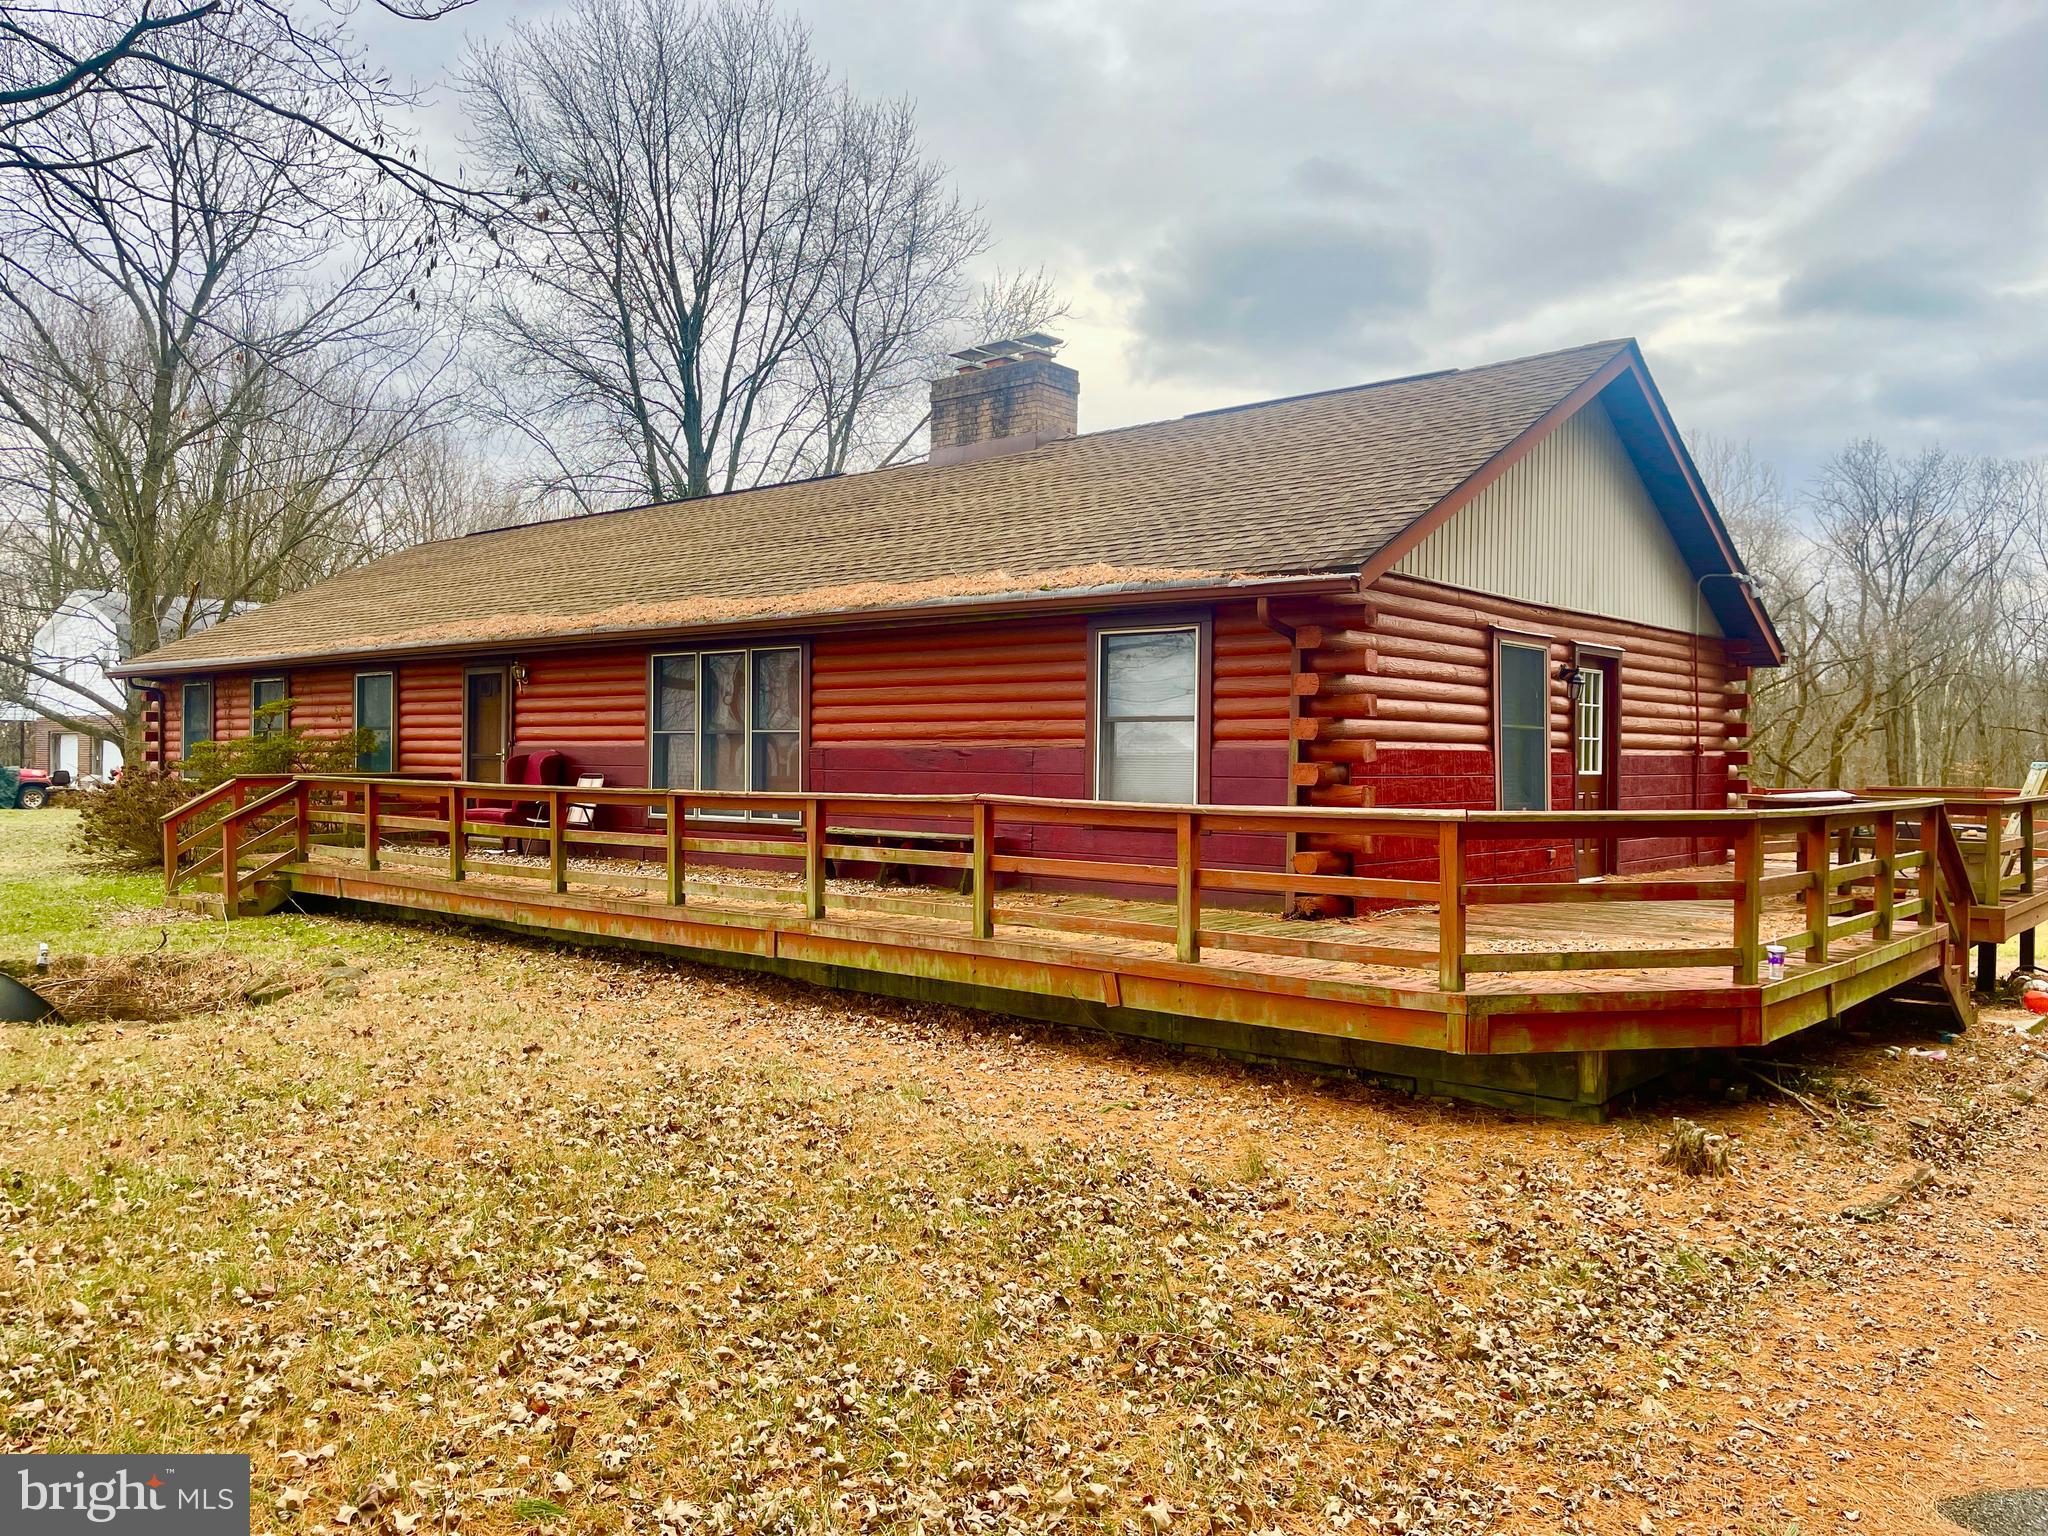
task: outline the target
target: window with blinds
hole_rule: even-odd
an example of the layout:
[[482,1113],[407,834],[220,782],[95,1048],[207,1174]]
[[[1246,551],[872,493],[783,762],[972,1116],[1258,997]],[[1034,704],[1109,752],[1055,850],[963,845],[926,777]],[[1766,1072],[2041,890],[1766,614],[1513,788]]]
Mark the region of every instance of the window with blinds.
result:
[[[649,783],[652,787],[740,792],[796,792],[802,788],[802,657],[797,646],[658,655],[651,660]],[[785,819],[794,813],[755,813],[767,819]]]
[[1193,626],[1146,630],[1104,631],[1098,634],[1096,749],[1096,790],[1099,800],[1185,804],[1197,800],[1199,737],[1199,631]]

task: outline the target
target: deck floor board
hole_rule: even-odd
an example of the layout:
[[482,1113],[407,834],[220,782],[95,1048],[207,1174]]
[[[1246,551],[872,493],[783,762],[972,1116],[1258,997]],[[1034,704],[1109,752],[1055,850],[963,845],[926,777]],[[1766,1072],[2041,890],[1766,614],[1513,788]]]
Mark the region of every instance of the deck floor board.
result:
[[[1477,905],[1470,910],[1466,949],[1471,954],[1560,954],[1695,949],[1732,943],[1732,912],[1724,901],[1640,901],[1549,906]],[[1438,939],[1434,908],[1402,908],[1308,923],[1241,907],[1205,908],[1201,926],[1209,932],[1314,940],[1335,947],[1354,945],[1433,951]],[[631,890],[572,866],[567,890],[653,908],[771,921],[788,919],[800,886],[795,877],[734,870],[692,874],[686,881],[684,909],[666,909],[656,892]],[[1465,990],[1486,995],[1736,990],[1727,966],[1641,966],[1471,974]],[[874,887],[867,882],[832,880],[826,891],[826,918],[905,937],[964,934],[969,904],[958,893],[930,888]],[[1204,946],[1200,963],[1221,972],[1281,976],[1437,994],[1435,969]],[[1072,919],[1157,923],[1170,931],[1175,917],[1170,904],[1095,895],[1004,890],[997,900],[1002,909]],[[996,937],[1054,946],[1105,959],[1157,960],[1173,956],[1172,943],[1107,933],[999,922]],[[546,894],[540,870],[525,862],[472,853],[463,883],[527,895]],[[1764,931],[1769,934],[1802,929],[1805,917],[1796,898],[1778,897],[1764,903]],[[1876,947],[1867,933],[1832,945],[1830,961],[1849,959]],[[361,872],[360,858],[321,848],[313,862]],[[383,863],[431,873],[441,860],[409,859],[386,850]],[[1788,959],[1787,982],[1810,968],[1803,956]],[[1723,868],[1692,873],[1725,876]],[[863,903],[887,902],[883,911]]]

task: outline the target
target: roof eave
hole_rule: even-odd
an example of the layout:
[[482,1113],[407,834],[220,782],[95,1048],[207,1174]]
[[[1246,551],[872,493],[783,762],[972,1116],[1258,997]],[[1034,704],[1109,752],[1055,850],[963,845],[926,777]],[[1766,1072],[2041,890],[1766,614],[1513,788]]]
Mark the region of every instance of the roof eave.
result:
[[343,664],[368,660],[489,655],[532,646],[580,650],[597,646],[760,634],[837,630],[880,621],[906,623],[996,619],[1020,613],[1043,614],[1090,611],[1139,604],[1187,603],[1295,595],[1306,596],[1358,590],[1360,573],[1350,569],[1216,580],[1155,583],[1121,583],[1053,591],[942,597],[907,605],[759,616],[701,625],[625,626],[483,638],[472,641],[433,641],[318,652],[294,651],[159,661],[145,655],[108,669],[109,675],[123,681],[146,682],[157,678],[285,665]]

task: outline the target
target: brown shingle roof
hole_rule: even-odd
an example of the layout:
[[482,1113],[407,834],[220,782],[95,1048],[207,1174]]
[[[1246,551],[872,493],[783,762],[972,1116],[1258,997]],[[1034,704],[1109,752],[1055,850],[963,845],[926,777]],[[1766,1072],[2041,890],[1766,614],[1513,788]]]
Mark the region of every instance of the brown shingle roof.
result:
[[1067,439],[1030,451],[945,467],[919,465],[567,519],[421,545],[371,563],[128,662],[129,674],[219,663],[671,628],[906,606],[964,596],[1357,569],[1631,343],[1609,341],[1494,365],[1401,379]]

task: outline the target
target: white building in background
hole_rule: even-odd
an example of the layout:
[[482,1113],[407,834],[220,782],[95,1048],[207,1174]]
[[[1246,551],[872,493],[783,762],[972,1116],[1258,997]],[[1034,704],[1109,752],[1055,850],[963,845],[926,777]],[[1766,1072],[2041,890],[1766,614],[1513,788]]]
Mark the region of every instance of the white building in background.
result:
[[[124,698],[125,685],[109,676],[107,669],[133,652],[126,596],[106,591],[80,590],[67,596],[37,630],[31,643],[30,658],[35,665],[66,680],[61,683],[31,675],[24,689],[30,704],[77,718],[91,718],[117,727],[119,718],[109,713],[105,702]],[[75,777],[110,774],[122,766],[122,748],[84,733],[64,729],[54,721],[42,719],[24,765],[69,771]],[[223,605],[218,599],[167,600],[159,631],[167,638],[200,631],[220,621]]]

